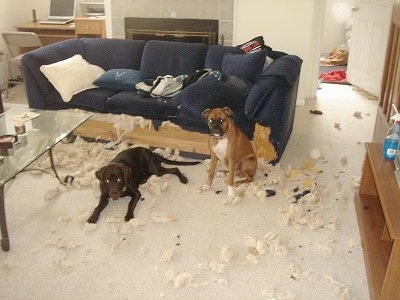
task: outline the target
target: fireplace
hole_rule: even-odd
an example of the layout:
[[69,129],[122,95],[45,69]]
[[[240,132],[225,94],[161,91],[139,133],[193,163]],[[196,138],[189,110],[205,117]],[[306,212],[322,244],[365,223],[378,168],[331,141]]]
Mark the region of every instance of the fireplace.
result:
[[218,20],[196,19],[181,19],[159,18],[147,18],[127,17],[124,19],[125,23],[125,34],[126,39],[146,40],[159,40],[176,41],[198,43],[203,43],[213,45],[218,43]]

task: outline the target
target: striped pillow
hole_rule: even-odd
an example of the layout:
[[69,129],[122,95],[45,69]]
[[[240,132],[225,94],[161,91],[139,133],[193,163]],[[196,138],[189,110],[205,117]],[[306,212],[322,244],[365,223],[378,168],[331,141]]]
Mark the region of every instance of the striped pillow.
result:
[[259,51],[263,49],[273,50],[271,48],[265,45],[264,40],[262,36],[258,36],[245,43],[237,46],[237,48],[239,48],[245,53],[251,53]]

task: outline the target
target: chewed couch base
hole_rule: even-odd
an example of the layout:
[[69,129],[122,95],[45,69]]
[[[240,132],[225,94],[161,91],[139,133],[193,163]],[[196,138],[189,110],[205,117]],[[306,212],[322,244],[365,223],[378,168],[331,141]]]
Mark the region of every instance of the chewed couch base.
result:
[[[152,122],[139,117],[133,117],[125,115],[114,115],[116,116],[104,115],[99,117],[96,115],[74,130],[75,134],[83,137],[109,141],[122,141],[134,144],[148,145],[153,147],[177,149],[183,152],[187,152],[205,155],[209,155],[208,142],[209,136],[206,134],[188,131],[170,122],[166,122],[156,130],[151,123]],[[253,146],[258,158],[262,159],[266,162],[273,161],[278,157],[274,147],[269,141],[268,137],[271,130],[267,127],[256,125],[253,142]]]

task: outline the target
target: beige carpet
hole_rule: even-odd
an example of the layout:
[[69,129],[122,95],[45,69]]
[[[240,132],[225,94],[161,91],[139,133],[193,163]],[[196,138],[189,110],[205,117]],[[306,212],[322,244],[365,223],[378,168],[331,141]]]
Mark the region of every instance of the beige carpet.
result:
[[[179,167],[190,178],[187,185],[182,184],[173,176],[151,179],[141,190],[145,200],[140,202],[135,211],[135,220],[128,223],[123,222],[128,200],[124,199],[110,203],[101,216],[96,226],[90,226],[85,221],[98,201],[98,188],[93,173],[96,168],[110,159],[117,151],[105,150],[102,144],[89,144],[79,139],[73,144],[59,144],[56,148],[56,159],[61,173],[75,175],[73,186],[63,187],[51,175],[35,172],[24,172],[6,185],[6,206],[11,246],[9,253],[0,252],[0,299],[369,299],[363,258],[353,200],[359,180],[365,150],[363,144],[372,138],[377,103],[352,90],[351,86],[322,84],[316,101],[297,107],[294,131],[280,165],[272,166],[260,163],[255,183],[238,188],[238,197],[234,203],[226,203],[226,188],[223,178],[219,177],[210,191],[200,192],[199,187],[206,178],[207,161],[197,166]],[[276,196],[266,197],[266,190],[275,190]],[[322,115],[310,114],[314,109],[321,110]],[[49,161],[41,160],[39,165],[45,168]],[[299,197],[306,190],[311,190],[309,194]],[[121,144],[120,150],[128,145]]]

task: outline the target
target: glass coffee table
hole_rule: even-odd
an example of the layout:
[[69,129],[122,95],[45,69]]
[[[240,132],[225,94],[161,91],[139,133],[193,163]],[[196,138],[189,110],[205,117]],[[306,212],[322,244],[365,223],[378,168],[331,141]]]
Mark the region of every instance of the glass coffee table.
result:
[[[13,108],[0,115],[0,136],[11,135],[15,135],[18,139],[12,146],[12,148],[7,150],[2,147],[0,151],[0,223],[2,239],[1,240],[1,249],[8,252],[10,248],[7,227],[4,200],[5,200],[4,189],[5,184],[21,172],[42,155],[47,152],[50,156],[51,166],[55,175],[62,184],[67,184],[59,178],[53,162],[52,149],[56,144],[71,134],[74,130],[91,117],[91,115],[85,112],[65,110],[66,111],[33,110],[26,108]],[[26,132],[20,135],[16,135],[16,132],[21,130]]]

